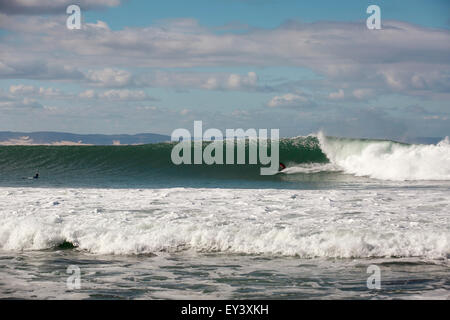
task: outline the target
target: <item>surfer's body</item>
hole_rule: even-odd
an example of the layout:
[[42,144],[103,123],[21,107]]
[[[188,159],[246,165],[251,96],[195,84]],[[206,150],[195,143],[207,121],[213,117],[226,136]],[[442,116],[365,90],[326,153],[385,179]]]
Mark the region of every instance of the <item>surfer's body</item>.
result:
[[23,179],[34,180],[40,179],[39,178],[39,172],[35,172],[37,173],[33,176],[31,177],[23,177]]

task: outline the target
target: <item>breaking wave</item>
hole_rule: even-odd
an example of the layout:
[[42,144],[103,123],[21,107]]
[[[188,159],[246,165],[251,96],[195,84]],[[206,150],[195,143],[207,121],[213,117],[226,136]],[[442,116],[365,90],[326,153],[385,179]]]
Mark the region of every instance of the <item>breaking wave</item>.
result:
[[[135,179],[145,181],[158,180],[169,181],[175,179],[179,181],[201,178],[210,179],[282,180],[284,174],[270,177],[260,175],[260,165],[174,165],[171,161],[171,153],[174,143],[159,143],[136,146],[0,146],[0,182],[6,183],[22,179],[23,175],[33,175],[35,170],[40,170],[42,177],[50,177],[55,180],[62,181],[91,180],[99,180],[110,181],[114,180],[129,181]],[[305,175],[328,172],[348,174],[384,180],[450,180],[450,143],[448,138],[435,145],[413,145],[384,140],[351,139],[330,137],[320,134],[303,137],[280,139],[280,160],[289,167],[283,172],[288,175]],[[247,164],[248,163],[249,143],[255,143],[246,141]]]
[[340,190],[282,190],[269,189],[261,190],[172,188],[168,189],[80,189],[0,188],[0,201],[6,205],[0,212],[0,251],[12,251],[54,249],[73,249],[99,254],[154,254],[185,251],[296,256],[303,258],[323,257],[336,258],[405,257],[421,257],[429,259],[447,259],[450,252],[448,230],[444,227],[448,218],[446,208],[449,204],[446,191],[400,190],[354,191]]
[[448,137],[436,145],[410,145],[391,141],[375,140],[361,140],[326,137],[319,132],[318,138],[322,150],[333,165],[347,173],[359,176],[367,176],[375,179],[400,181],[409,180],[450,180],[450,142]]

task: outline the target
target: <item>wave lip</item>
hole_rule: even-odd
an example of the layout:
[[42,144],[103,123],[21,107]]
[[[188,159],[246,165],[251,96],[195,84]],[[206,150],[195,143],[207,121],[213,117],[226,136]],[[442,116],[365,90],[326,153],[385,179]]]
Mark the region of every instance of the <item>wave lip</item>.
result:
[[321,148],[328,158],[330,162],[340,167],[346,173],[352,174],[356,176],[366,176],[377,179],[384,180],[402,181],[415,180],[450,180],[450,143],[448,137],[436,145],[412,145],[404,144],[392,141],[347,139],[327,137],[322,133],[318,133],[318,138],[320,142]]

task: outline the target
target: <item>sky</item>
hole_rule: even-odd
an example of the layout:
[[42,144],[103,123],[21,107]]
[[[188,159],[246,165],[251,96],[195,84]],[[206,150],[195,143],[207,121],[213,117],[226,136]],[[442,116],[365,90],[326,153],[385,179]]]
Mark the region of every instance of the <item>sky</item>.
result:
[[[76,133],[133,134],[142,132],[168,134],[179,127],[193,130],[193,120],[202,120],[204,128],[232,129],[237,128],[280,129],[280,135],[285,137],[311,134],[320,131],[337,136],[400,139],[419,137],[442,137],[450,135],[450,0],[373,1],[355,0],[338,1],[332,0],[301,1],[297,0],[176,0],[154,1],[132,0],[0,0],[0,131],[59,131]],[[68,30],[66,7],[75,3],[81,7],[81,30]],[[381,30],[369,30],[366,25],[368,5],[379,5],[381,12]]]

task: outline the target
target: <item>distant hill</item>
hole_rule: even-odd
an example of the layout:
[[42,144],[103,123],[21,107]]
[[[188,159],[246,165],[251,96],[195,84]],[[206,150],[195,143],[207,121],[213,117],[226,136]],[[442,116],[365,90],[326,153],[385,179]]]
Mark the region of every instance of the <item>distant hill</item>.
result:
[[170,136],[149,133],[145,133],[132,135],[122,134],[114,135],[92,134],[77,134],[57,132],[35,132],[31,133],[17,132],[0,132],[0,145],[122,145],[145,144],[170,141]]

